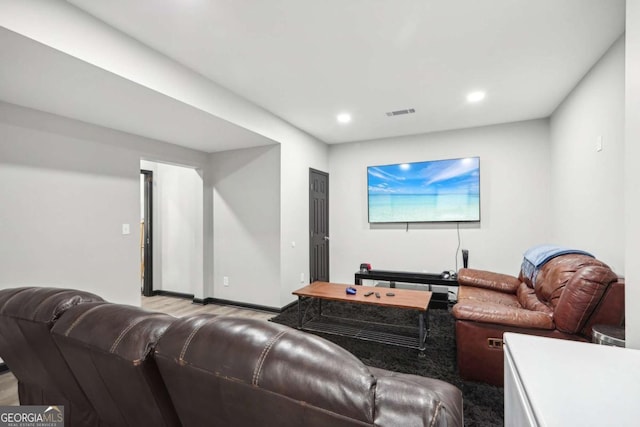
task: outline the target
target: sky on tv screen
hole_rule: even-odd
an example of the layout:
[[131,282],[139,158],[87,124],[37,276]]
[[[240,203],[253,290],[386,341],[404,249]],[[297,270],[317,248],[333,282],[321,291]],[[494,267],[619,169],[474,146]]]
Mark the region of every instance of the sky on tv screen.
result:
[[368,192],[369,222],[409,222],[454,221],[480,221],[479,186],[480,182],[479,157],[468,158],[410,163],[368,167]]

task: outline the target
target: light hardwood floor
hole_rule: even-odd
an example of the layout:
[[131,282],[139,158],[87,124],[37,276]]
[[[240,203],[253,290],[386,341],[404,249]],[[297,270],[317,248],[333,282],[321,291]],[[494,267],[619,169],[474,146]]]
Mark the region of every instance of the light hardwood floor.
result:
[[[181,317],[204,313],[260,319],[265,321],[275,316],[275,313],[237,307],[212,304],[204,305],[193,304],[190,300],[163,296],[156,296],[152,297],[142,297],[142,307],[150,311],[163,312],[177,317]],[[19,404],[17,392],[17,381],[11,372],[0,374],[0,406]]]

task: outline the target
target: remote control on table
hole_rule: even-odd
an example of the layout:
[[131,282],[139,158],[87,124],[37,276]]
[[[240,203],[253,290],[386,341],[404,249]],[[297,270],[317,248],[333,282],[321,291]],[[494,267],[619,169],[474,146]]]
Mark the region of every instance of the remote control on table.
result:
[[365,293],[364,296],[367,297],[373,294],[375,292],[371,291],[368,291],[370,292]]
[[394,296],[396,295],[392,292],[387,292],[386,295],[389,296]]
[[377,292],[375,292],[375,294],[376,298],[380,298],[380,294]]

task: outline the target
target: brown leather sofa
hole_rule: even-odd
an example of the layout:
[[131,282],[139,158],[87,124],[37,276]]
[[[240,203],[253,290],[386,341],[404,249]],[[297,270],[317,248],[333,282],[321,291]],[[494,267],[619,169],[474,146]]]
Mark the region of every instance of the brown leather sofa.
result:
[[149,312],[136,307],[102,302],[78,305],[67,310],[54,325],[51,332],[55,341],[103,424],[109,426],[136,426],[151,425],[161,427],[176,427],[181,425],[153,357],[153,346],[176,319],[166,314]]
[[45,288],[20,288],[0,290],[0,355],[18,379],[20,404],[64,404],[66,426],[260,426],[462,426],[462,394],[456,387],[442,381],[367,367],[346,350],[324,339],[284,326],[258,320],[210,315],[200,315],[180,319],[130,306],[106,303],[100,297],[80,291]]
[[596,324],[622,325],[624,321],[624,282],[605,264],[595,258],[578,254],[567,254],[553,258],[541,266],[535,278],[535,285],[521,270],[518,277],[491,272],[471,269],[461,269],[458,275],[459,291],[457,304],[452,308],[456,322],[457,362],[461,378],[497,385],[503,385],[504,369],[504,358],[502,346],[503,332],[512,332],[581,341],[591,341],[591,327]]
[[65,426],[101,426],[97,414],[55,343],[50,331],[54,324],[65,311],[74,306],[91,302],[104,301],[99,296],[80,291],[49,288],[15,288],[0,291],[0,356],[18,379],[18,394],[21,405],[64,405]]

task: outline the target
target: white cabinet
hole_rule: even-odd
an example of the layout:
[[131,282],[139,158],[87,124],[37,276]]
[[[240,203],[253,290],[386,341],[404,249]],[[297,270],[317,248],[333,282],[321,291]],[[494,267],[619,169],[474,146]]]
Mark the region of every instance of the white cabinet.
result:
[[548,426],[640,426],[640,350],[629,349],[511,333],[504,333],[505,375],[505,426]]

